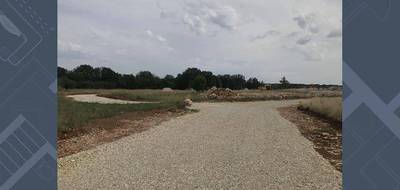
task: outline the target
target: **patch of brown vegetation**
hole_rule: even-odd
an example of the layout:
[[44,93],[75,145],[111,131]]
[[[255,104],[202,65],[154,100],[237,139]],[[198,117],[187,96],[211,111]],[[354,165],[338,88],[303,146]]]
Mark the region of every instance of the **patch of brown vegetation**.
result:
[[278,108],[279,113],[280,111],[281,116],[287,119],[296,125],[303,136],[310,140],[314,145],[314,149],[321,155],[331,163],[338,171],[342,171],[342,132],[341,123],[331,119],[326,118],[312,112],[303,110],[300,110],[295,106],[288,107]]
[[114,117],[94,120],[87,125],[58,134],[58,140],[57,144],[58,148],[58,157],[63,157],[80,152],[84,150],[87,150],[104,143],[111,142],[115,140],[135,133],[139,133],[170,119],[174,117],[180,116],[188,112],[187,110],[179,109],[162,109],[158,110],[134,112],[122,114]]

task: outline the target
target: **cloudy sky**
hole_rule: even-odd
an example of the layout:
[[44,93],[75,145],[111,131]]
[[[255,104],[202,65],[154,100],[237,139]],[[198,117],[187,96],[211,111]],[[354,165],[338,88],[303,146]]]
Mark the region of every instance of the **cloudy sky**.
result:
[[254,76],[266,82],[277,82],[281,76],[286,76],[291,82],[340,84],[342,80],[341,67],[342,48],[341,11],[341,0],[167,0],[61,0],[58,4],[58,29],[59,33],[58,42],[59,65],[70,69],[82,64],[110,67],[114,70],[121,73],[136,73],[143,70],[148,70],[162,77],[166,74],[177,74],[189,67],[195,67],[211,71],[216,74],[243,74],[247,77]]

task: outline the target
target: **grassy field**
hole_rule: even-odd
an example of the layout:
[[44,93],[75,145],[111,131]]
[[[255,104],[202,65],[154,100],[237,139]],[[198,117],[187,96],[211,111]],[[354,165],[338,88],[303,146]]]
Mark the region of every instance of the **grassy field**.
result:
[[258,100],[262,101],[267,100],[271,100],[294,99],[306,99],[314,97],[338,97],[342,95],[341,91],[320,90],[304,89],[287,89],[283,90],[245,90],[235,91],[238,92],[239,96],[234,99],[233,101],[251,101]]
[[306,110],[316,113],[335,120],[337,121],[341,121],[342,117],[342,98],[340,97],[320,97],[316,98],[312,98],[312,99],[300,102],[299,107],[299,109]]
[[[67,132],[75,128],[83,126],[93,120],[110,117],[130,112],[145,111],[160,109],[184,109],[183,101],[186,97],[196,102],[207,101],[207,99],[203,93],[187,90],[176,90],[172,92],[166,92],[159,90],[135,90],[115,89],[111,90],[99,89],[76,89],[74,90],[60,90],[58,98],[58,128],[60,133]],[[218,100],[221,101],[244,101],[267,100],[293,99],[317,97],[341,96],[341,91],[314,91],[306,89],[299,89],[295,90],[275,90],[271,91],[251,90],[234,91],[240,95],[232,99]],[[106,104],[77,102],[65,96],[74,94],[96,94],[103,97],[113,98],[125,100],[138,101],[158,102],[160,103],[148,104],[128,104],[124,105],[116,104]]]
[[[64,90],[59,92],[58,101],[58,129],[59,133],[64,133],[87,124],[92,120],[110,117],[130,112],[155,110],[160,109],[170,110],[177,109],[184,109],[183,101],[185,98],[200,99],[200,95],[197,93],[189,91],[166,92],[151,90],[70,90],[66,91]],[[78,102],[66,97],[67,95],[78,94],[93,94],[91,93],[98,94],[101,96],[121,99],[130,100],[154,101],[160,103],[145,104],[104,104],[94,103]]]

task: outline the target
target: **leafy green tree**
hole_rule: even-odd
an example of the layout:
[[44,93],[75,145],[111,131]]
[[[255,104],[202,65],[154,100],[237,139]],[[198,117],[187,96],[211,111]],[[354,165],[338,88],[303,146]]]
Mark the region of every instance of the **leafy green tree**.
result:
[[256,89],[261,85],[261,81],[260,83],[257,78],[249,78],[246,82],[246,87],[249,89]]
[[235,74],[230,77],[230,82],[231,80],[229,88],[232,89],[237,90],[245,88],[246,82],[245,78],[244,76],[239,74]]
[[71,79],[72,79],[78,82],[89,81],[93,79],[95,75],[94,74],[94,68],[92,66],[88,65],[80,65],[73,70],[71,74]]
[[153,74],[149,71],[140,71],[136,76],[136,87],[139,89],[154,89],[161,88],[161,79]]
[[182,74],[178,74],[176,84],[178,89],[186,89],[191,88],[191,83],[197,76],[201,74],[201,70],[200,70],[196,68],[187,68]]
[[68,70],[64,68],[60,67],[57,67],[57,74],[59,78],[63,77],[68,75]]
[[119,88],[128,89],[135,89],[136,85],[136,78],[135,76],[131,74],[128,75],[124,74],[126,75],[122,75],[119,80]]
[[174,89],[176,88],[176,78],[174,76],[170,75],[166,75],[162,80],[162,84],[163,82],[162,86],[165,87],[166,87]]
[[205,90],[207,86],[207,82],[206,78],[202,75],[197,75],[199,76],[196,76],[194,80],[193,80],[191,84],[192,88],[196,90],[197,91],[201,91]]

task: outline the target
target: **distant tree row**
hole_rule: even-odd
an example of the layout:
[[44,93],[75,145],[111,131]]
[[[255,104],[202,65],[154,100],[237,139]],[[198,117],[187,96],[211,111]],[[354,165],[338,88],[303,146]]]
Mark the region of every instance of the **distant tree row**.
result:
[[[230,74],[220,75],[215,75],[209,71],[202,71],[197,68],[189,68],[176,76],[171,75],[167,75],[163,78],[158,77],[149,71],[141,71],[136,74],[120,74],[109,68],[103,67],[98,67],[94,68],[89,65],[81,65],[71,70],[68,70],[58,66],[58,86],[65,89],[72,89],[76,88],[87,89],[114,89],[118,88],[123,89],[157,89],[168,88],[184,90],[185,89],[205,90],[215,86],[218,88],[229,88],[235,90],[246,89],[255,89],[265,85],[263,81],[260,81],[254,77],[247,79],[241,74],[228,75]],[[279,83],[269,85],[273,88],[271,89],[302,88],[312,87],[319,88],[327,88],[335,85],[292,84],[283,76]]]
[[214,86],[219,88],[242,89],[246,88],[251,89],[255,89],[264,84],[256,78],[249,78],[247,81],[244,76],[239,74],[231,75],[215,75],[209,71],[202,71],[196,68],[189,68],[176,76],[170,75],[166,75],[163,79],[153,74],[149,71],[139,71],[136,75],[130,74],[120,74],[109,68],[103,67],[94,68],[89,65],[80,65],[72,70],[68,70],[58,66],[58,83],[59,87],[67,89],[79,88],[92,89],[113,89],[117,88],[128,89],[159,89],[163,88],[182,89],[188,89],[192,88],[196,90],[203,90],[208,89]]

